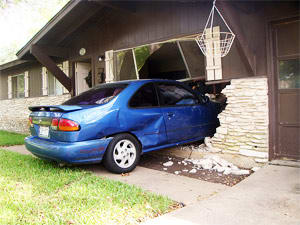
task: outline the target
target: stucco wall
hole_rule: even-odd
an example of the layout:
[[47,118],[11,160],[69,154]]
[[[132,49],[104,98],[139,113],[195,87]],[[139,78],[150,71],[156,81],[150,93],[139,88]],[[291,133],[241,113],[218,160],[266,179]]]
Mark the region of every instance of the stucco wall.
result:
[[66,94],[66,95],[47,97],[28,98],[5,100],[0,100],[0,130],[5,130],[23,133],[29,133],[28,121],[28,117],[30,113],[28,109],[29,106],[48,105],[56,105],[61,103],[65,101],[70,98],[70,94]]
[[268,87],[267,78],[263,77],[258,78],[233,79],[230,84],[221,92],[226,95],[228,104],[223,112],[218,115],[221,126],[217,128],[217,132],[212,139],[212,143],[213,147],[219,149],[224,153],[238,154],[258,158],[268,158],[269,127],[268,106]]

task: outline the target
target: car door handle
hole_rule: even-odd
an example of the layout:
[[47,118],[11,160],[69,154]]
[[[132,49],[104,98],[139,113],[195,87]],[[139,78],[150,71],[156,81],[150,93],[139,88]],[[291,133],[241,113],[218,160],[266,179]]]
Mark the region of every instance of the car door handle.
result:
[[175,114],[171,112],[169,112],[167,113],[168,119],[170,119],[175,116]]

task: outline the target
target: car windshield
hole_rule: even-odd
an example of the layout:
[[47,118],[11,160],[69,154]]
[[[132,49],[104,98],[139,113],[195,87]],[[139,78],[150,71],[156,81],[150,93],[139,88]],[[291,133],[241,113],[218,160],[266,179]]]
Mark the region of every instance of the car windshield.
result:
[[68,100],[61,105],[98,105],[107,103],[113,99],[116,96],[124,89],[129,85],[127,84],[121,83],[123,84],[104,84],[100,85],[80,94],[80,95],[74,97]]

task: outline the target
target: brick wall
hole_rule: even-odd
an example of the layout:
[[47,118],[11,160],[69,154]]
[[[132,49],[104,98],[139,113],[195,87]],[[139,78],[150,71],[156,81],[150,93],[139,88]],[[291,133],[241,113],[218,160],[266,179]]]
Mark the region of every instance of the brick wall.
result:
[[218,149],[225,153],[237,154],[259,158],[268,158],[268,145],[269,131],[268,127],[269,123],[268,116],[268,89],[267,78],[261,77],[259,78],[233,79],[230,84],[221,92],[226,95],[228,104],[223,112],[218,115],[221,126],[217,128],[217,132],[212,139],[212,143],[213,147]]
[[60,104],[70,98],[69,94],[65,95],[49,97],[26,98],[20,99],[0,100],[0,130],[5,130],[17,132],[22,133],[29,133],[28,122],[28,117],[30,113],[28,109],[29,106],[48,105],[56,105]]

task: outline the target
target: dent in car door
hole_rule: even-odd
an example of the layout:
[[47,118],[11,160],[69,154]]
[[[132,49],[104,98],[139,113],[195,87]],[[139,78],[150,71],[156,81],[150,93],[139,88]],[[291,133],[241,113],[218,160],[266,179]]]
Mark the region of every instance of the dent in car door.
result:
[[166,129],[168,141],[170,143],[178,142],[179,141],[184,140],[187,138],[191,125],[191,116],[187,107],[185,106],[181,106],[177,107],[163,107],[162,110],[163,115],[166,126]]
[[162,111],[166,125],[166,130],[169,143],[173,143],[179,141],[191,139],[200,135],[199,127],[201,120],[198,114],[202,111],[197,107],[198,100],[193,93],[184,88],[179,85],[172,83],[161,83],[157,85],[158,89],[161,99]]
[[128,106],[128,110],[122,115],[127,118],[126,123],[128,127],[126,129],[130,131],[136,135],[141,142],[144,151],[150,148],[165,144],[167,141],[165,125],[163,115],[161,109],[158,104],[157,95],[153,83],[148,83],[143,86],[134,94],[130,100]]

